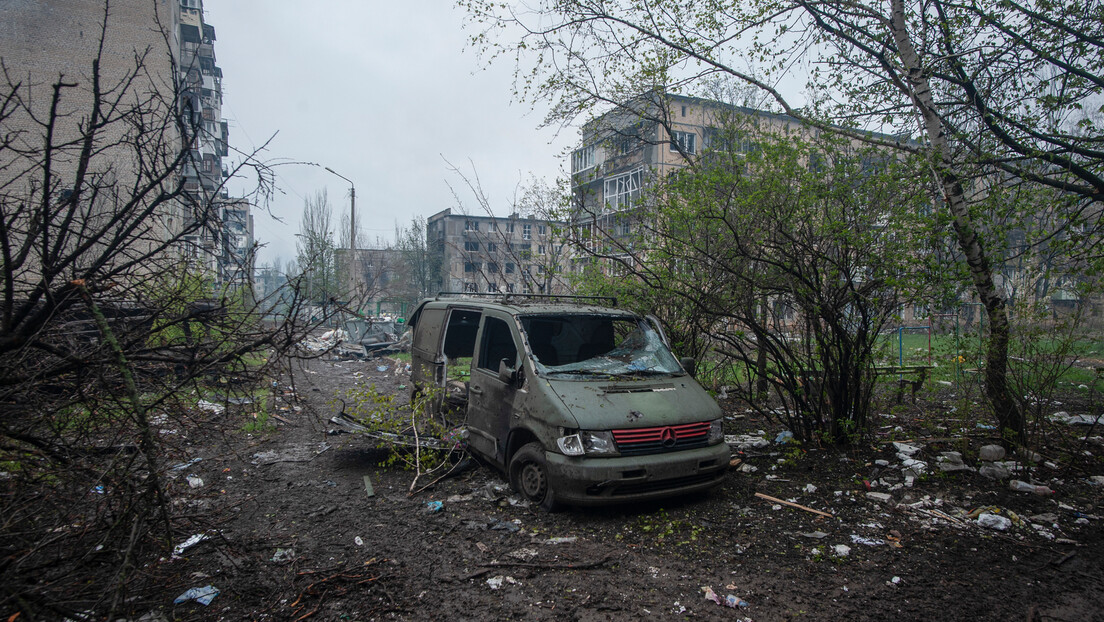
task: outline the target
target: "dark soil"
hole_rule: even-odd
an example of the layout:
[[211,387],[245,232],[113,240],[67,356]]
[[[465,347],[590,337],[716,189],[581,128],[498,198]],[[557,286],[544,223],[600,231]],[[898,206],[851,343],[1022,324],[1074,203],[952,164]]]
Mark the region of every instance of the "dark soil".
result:
[[[741,456],[756,472],[731,470],[723,487],[708,495],[637,506],[544,513],[520,503],[499,472],[476,466],[411,497],[414,472],[378,465],[389,454],[363,435],[327,434],[342,404],[332,398],[357,383],[405,398],[405,377],[389,359],[364,362],[313,360],[293,376],[298,402],[289,396],[271,430],[189,440],[199,462],[189,468],[205,485],[191,489],[182,474],[173,483],[181,503],[176,515],[192,519],[193,531],[214,536],[152,570],[164,587],[161,614],[169,619],[254,620],[477,620],[500,619],[595,620],[675,619],[832,620],[1104,620],[1104,560],[1100,524],[1101,489],[1086,482],[1091,456],[1067,472],[1038,467],[1035,476],[1058,490],[1052,497],[1020,493],[971,471],[923,476],[911,488],[887,489],[901,479],[889,434],[921,441],[920,458],[932,465],[940,450],[965,450],[967,464],[975,466],[978,447],[993,441],[970,423],[967,436],[958,432],[945,395],[921,395],[920,404],[884,409],[877,443],[852,451],[776,444]],[[780,428],[744,412],[743,405],[723,400],[732,434],[765,430],[772,440]],[[962,512],[989,506],[1013,512],[1025,521],[1004,532],[982,527]],[[221,591],[210,605],[169,603],[186,589],[210,585]],[[744,600],[748,606],[734,610],[706,599],[703,587]],[[832,514],[833,519],[756,497],[758,492]],[[1040,532],[1026,517],[1054,513],[1058,524]],[[889,493],[892,500],[883,503],[867,496],[868,492]],[[1089,442],[1084,449],[1098,456],[1104,449]],[[835,554],[836,544],[851,547],[846,557]],[[289,559],[273,561],[280,548]],[[366,475],[376,494],[366,494]]]

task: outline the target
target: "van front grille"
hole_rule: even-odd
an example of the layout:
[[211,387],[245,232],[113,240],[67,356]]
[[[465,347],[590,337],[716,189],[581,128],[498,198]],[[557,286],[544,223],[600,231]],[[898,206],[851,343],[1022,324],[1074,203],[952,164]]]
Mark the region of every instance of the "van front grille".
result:
[[653,427],[612,430],[612,434],[621,455],[640,455],[683,450],[707,446],[711,421],[695,423]]

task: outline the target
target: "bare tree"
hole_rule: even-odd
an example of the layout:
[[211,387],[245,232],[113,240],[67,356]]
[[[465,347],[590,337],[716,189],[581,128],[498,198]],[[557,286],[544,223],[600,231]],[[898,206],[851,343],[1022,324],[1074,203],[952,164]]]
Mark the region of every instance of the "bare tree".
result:
[[297,261],[307,288],[307,298],[313,302],[325,305],[328,300],[344,289],[339,285],[336,263],[332,211],[326,191],[322,190],[304,200],[297,243]]
[[241,391],[251,391],[267,372],[256,353],[287,351],[301,334],[289,320],[297,309],[267,325],[245,289],[213,289],[211,275],[198,268],[199,250],[188,242],[204,230],[218,228],[217,188],[209,192],[186,187],[187,174],[200,166],[189,146],[202,128],[201,117],[179,107],[185,99],[173,74],[164,72],[166,50],[138,50],[124,71],[103,70],[110,12],[105,5],[97,49],[80,75],[57,75],[46,85],[19,79],[6,66],[0,88],[0,405],[0,462],[5,470],[0,498],[0,605],[20,619],[63,619],[79,615],[110,619],[139,611],[159,588],[137,569],[168,553],[178,531],[196,529],[172,512],[172,464],[183,452],[164,431],[217,430],[231,422],[198,408],[195,395],[214,396],[207,380],[233,377]]

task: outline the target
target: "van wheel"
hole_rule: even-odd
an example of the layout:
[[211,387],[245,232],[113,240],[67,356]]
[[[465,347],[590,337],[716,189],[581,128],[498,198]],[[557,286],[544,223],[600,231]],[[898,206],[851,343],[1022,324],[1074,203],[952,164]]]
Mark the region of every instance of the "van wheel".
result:
[[515,454],[510,462],[509,475],[511,486],[527,500],[545,510],[551,512],[557,511],[562,506],[556,499],[554,491],[551,486],[547,464],[542,446],[537,442],[532,442],[520,448]]

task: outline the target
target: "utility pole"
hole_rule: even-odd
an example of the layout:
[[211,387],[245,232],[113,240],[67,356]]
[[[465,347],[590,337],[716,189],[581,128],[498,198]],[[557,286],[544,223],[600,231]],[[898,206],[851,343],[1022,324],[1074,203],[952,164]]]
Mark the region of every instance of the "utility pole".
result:
[[350,297],[350,307],[355,307],[353,300],[356,290],[357,279],[355,265],[356,267],[356,242],[355,238],[356,232],[355,207],[355,185],[351,180],[338,173],[329,167],[322,167],[327,171],[337,176],[350,183],[351,192],[350,217],[350,248],[349,263]]

